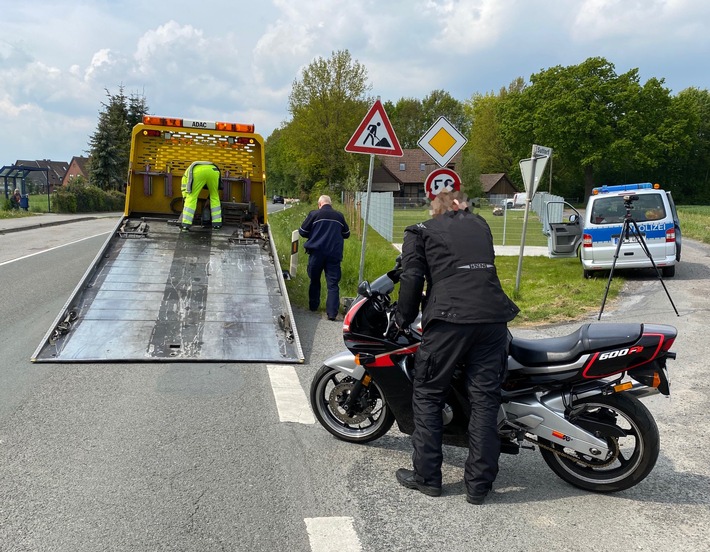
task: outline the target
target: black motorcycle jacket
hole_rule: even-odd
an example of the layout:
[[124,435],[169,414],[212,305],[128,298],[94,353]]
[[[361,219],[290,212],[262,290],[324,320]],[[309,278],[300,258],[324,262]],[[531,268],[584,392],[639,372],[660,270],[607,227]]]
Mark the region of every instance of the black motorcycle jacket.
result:
[[495,256],[490,229],[484,218],[466,211],[450,211],[430,220],[406,228],[402,252],[402,268],[396,321],[399,327],[406,327],[414,321],[419,311],[425,282],[427,291],[422,316],[422,328],[435,319],[465,324],[476,323],[494,323],[509,322],[518,314],[519,308],[503,291],[494,264]]

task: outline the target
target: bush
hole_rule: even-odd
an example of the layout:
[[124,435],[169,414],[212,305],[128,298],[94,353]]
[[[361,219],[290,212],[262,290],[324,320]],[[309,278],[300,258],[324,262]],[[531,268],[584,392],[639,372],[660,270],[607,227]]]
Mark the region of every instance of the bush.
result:
[[125,199],[125,194],[115,190],[105,191],[95,186],[87,185],[82,183],[76,184],[72,183],[54,193],[52,203],[54,212],[76,213],[95,212],[120,211],[124,209]]

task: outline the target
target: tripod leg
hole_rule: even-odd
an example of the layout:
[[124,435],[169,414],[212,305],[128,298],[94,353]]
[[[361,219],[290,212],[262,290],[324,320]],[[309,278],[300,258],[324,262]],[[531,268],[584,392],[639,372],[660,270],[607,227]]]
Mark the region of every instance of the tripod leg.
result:
[[646,255],[649,259],[664,290],[677,316],[679,316],[678,311],[667,289],[660,272],[655,262],[644,238],[635,220],[631,219],[639,244]]
[[623,223],[616,249],[614,254],[613,261],[603,298],[603,299],[598,317],[598,320],[600,320],[604,309],[613,275],[615,267],[619,254],[622,243],[624,239],[624,236],[628,236],[629,226],[628,220],[625,219]]

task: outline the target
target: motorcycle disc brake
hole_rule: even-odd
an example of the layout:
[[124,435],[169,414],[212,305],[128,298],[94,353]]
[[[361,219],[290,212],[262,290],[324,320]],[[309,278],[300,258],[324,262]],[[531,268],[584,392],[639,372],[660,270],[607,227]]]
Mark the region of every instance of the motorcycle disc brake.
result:
[[331,411],[336,418],[345,424],[352,425],[360,424],[368,418],[374,407],[374,404],[369,404],[364,408],[354,412],[350,415],[344,410],[342,406],[350,395],[354,386],[354,382],[347,382],[343,381],[336,385],[331,391],[329,395],[328,402]]

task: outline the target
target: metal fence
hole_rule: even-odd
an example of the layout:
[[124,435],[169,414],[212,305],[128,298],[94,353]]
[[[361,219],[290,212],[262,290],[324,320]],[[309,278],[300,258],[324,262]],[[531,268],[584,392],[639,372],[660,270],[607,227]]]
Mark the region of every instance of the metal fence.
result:
[[[379,234],[392,243],[402,243],[405,227],[429,219],[429,202],[424,198],[410,198],[394,197],[391,192],[371,193],[368,206],[367,194],[362,191],[352,194],[343,194],[343,201],[357,219],[357,227],[355,231],[359,234],[359,223],[364,221],[369,208],[368,224]],[[524,219],[524,207],[505,209],[505,201],[509,197],[502,195],[472,200],[473,210],[487,219],[496,245],[520,245]],[[550,223],[561,222],[564,213],[562,204],[554,203],[547,207],[549,202],[561,202],[564,198],[543,192],[534,195],[529,215],[525,244],[547,246],[547,236]]]

